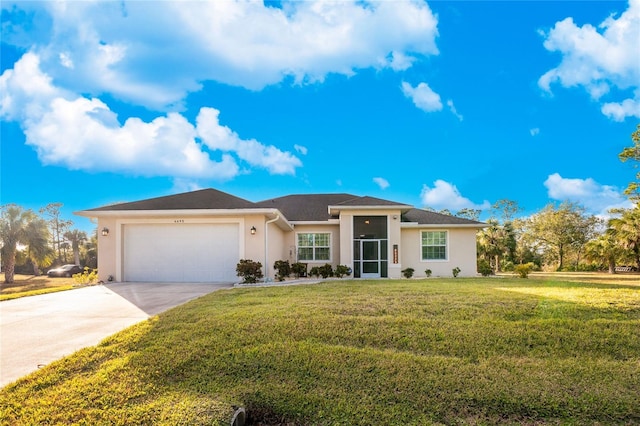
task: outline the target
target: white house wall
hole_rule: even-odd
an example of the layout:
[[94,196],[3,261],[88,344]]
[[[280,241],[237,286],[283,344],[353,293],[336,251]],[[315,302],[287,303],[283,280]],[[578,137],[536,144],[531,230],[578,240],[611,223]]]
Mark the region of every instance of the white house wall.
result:
[[[471,228],[429,228],[420,229],[408,228],[402,229],[402,268],[414,268],[414,277],[425,277],[425,269],[431,269],[433,277],[451,277],[453,269],[457,267],[461,270],[458,276],[463,277],[477,276],[476,249],[476,239],[477,229]],[[422,261],[421,231],[447,231],[447,260]]]

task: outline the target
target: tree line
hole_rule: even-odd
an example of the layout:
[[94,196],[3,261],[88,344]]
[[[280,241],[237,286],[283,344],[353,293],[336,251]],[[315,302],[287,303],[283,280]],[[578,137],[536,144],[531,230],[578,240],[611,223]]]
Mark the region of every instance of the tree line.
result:
[[40,275],[44,269],[63,264],[72,263],[93,268],[97,268],[97,234],[93,233],[90,238],[86,232],[73,228],[73,221],[63,218],[61,212],[62,203],[51,203],[36,211],[13,204],[1,205],[0,226],[0,241],[2,245],[0,252],[5,283],[13,283],[16,271],[27,274]]
[[[487,264],[493,272],[511,271],[515,265],[531,263],[540,268],[562,271],[592,271],[607,270],[611,273],[616,273],[616,265],[628,265],[640,270],[640,208],[636,206],[628,209],[615,209],[608,212],[613,216],[606,220],[586,213],[585,209],[577,203],[564,202],[559,204],[550,204],[529,217],[515,219],[505,215],[503,209],[501,216],[493,214],[487,222],[489,226],[478,233],[477,248],[479,265]],[[508,205],[513,209],[517,209],[517,203],[507,200],[502,200],[492,207],[493,213],[501,213],[500,206]]]
[[[640,270],[640,170],[624,191],[634,207],[613,209],[608,212],[612,216],[606,220],[587,214],[585,208],[576,203],[566,202],[548,205],[529,217],[518,219],[514,218],[521,209],[515,201],[501,200],[492,206],[488,227],[479,232],[477,246],[479,265],[488,265],[494,273],[512,269],[514,265],[532,263],[540,267],[558,270],[606,270],[615,274],[616,265],[628,265]],[[637,170],[640,166],[640,123],[631,135],[632,145],[623,149],[618,158],[623,162],[630,161]],[[455,215],[478,221],[481,210],[463,209]]]

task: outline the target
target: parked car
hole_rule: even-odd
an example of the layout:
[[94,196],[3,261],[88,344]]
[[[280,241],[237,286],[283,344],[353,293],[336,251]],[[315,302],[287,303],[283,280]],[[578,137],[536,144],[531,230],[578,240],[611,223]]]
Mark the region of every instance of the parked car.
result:
[[84,272],[84,268],[80,266],[72,264],[67,264],[50,270],[46,273],[50,277],[70,277],[75,274]]

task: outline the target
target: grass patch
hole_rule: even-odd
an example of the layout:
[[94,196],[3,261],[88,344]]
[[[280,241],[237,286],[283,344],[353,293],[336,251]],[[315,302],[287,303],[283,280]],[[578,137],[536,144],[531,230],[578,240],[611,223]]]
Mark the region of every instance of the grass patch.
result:
[[228,424],[233,405],[246,406],[251,422],[267,424],[321,425],[340,424],[358,425],[503,424],[637,424],[640,420],[640,359],[640,288],[632,285],[611,285],[557,281],[545,278],[515,279],[507,278],[460,279],[333,281],[315,285],[242,289],[212,293],[128,329],[18,381],[0,390],[0,416],[9,424]]
[[20,275],[16,274],[14,278],[14,283],[8,284],[4,282],[0,283],[0,301],[13,299],[21,297],[37,295],[61,291],[69,290],[78,286],[74,279],[62,277],[50,278],[45,275],[40,276]]

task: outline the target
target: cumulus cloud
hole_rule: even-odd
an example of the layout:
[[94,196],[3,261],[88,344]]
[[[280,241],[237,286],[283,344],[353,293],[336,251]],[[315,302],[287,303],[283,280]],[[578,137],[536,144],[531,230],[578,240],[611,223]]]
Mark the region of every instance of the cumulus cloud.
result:
[[147,122],[133,116],[120,123],[116,114],[100,99],[83,97],[55,86],[50,76],[42,72],[38,55],[28,52],[15,65],[0,76],[0,87],[2,94],[0,101],[0,118],[19,121],[24,131],[27,144],[35,148],[42,163],[65,166],[70,169],[93,171],[105,171],[146,176],[169,176],[177,178],[200,178],[229,179],[239,174],[241,165],[266,169],[273,174],[292,174],[302,165],[298,158],[273,146],[267,146],[253,139],[243,140],[233,131],[219,122],[219,111],[212,108],[201,108],[196,127],[179,113],[169,113]]
[[380,188],[380,189],[384,190],[390,186],[389,182],[385,179],[381,177],[374,177],[373,180],[373,182],[377,184]]
[[440,96],[430,88],[428,84],[423,82],[419,83],[416,87],[412,87],[408,82],[402,82],[401,87],[404,95],[408,98],[412,100],[416,107],[426,112],[440,111],[443,107]]
[[621,121],[628,117],[640,117],[640,64],[637,53],[640,36],[640,0],[630,0],[628,8],[619,17],[611,16],[604,20],[598,27],[588,24],[581,26],[576,25],[571,17],[558,22],[548,33],[542,33],[545,37],[544,46],[549,51],[562,53],[561,63],[541,76],[537,84],[550,93],[552,84],[558,83],[563,87],[583,87],[594,100],[599,100],[612,92],[613,87],[623,96],[632,97],[604,103],[601,110],[603,114],[617,121]]
[[560,201],[570,201],[580,204],[592,213],[606,216],[609,209],[614,208],[631,208],[632,204],[615,186],[603,185],[590,178],[583,179],[577,178],[564,178],[558,173],[554,173],[545,180],[544,184],[548,191],[549,198]]
[[421,199],[423,206],[427,206],[436,209],[447,209],[454,212],[465,208],[485,210],[491,207],[491,204],[486,200],[479,204],[474,203],[470,199],[463,197],[456,186],[443,180],[435,180],[433,189],[425,184],[422,189],[421,195]]
[[[437,19],[425,1],[401,0],[390,2],[283,1],[278,7],[254,1],[233,1],[183,2],[154,2],[151,8],[147,2],[86,2],[68,1],[19,3],[3,11],[2,41],[36,51],[43,60],[43,67],[58,84],[77,93],[87,93],[98,96],[105,91],[120,99],[155,109],[177,109],[187,93],[199,90],[202,82],[210,80],[257,90],[289,79],[298,84],[321,81],[330,73],[351,75],[364,68],[387,68],[398,71],[408,69],[417,58],[436,54]],[[41,31],[24,31],[37,25]]]

